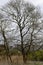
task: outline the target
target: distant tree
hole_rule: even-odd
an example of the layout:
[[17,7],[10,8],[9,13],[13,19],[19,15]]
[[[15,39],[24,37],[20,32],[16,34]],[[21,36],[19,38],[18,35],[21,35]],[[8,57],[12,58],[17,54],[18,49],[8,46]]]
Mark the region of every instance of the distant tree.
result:
[[8,62],[10,58],[11,65],[12,65],[12,61],[9,49],[9,45],[8,40],[6,36],[6,33],[10,31],[8,30],[7,32],[6,30],[8,23],[7,26],[4,18],[4,15],[0,13],[0,39],[1,37],[0,42],[2,42],[3,45],[4,43],[4,48],[6,52],[5,51],[5,55],[6,55]]
[[[26,56],[28,54],[28,52],[32,51],[32,48],[34,50],[40,49],[36,47],[37,46],[37,44],[41,44],[42,43],[42,39],[41,38],[42,37],[42,34],[40,34],[41,33],[42,27],[41,26],[42,23],[40,22],[41,21],[40,18],[41,18],[39,10],[35,6],[29,3],[26,3],[23,0],[11,0],[5,7],[4,6],[2,10],[6,14],[6,17],[5,17],[7,19],[7,21],[9,21],[15,23],[15,25],[13,27],[15,27],[16,24],[16,28],[15,28],[16,29],[16,33],[19,33],[16,36],[20,39],[19,41],[20,41],[19,43],[21,43],[21,52],[22,52],[23,60],[24,62],[26,62]],[[41,46],[39,45],[41,47],[42,45]],[[18,36],[19,36],[19,37]],[[36,47],[36,48],[35,47]]]

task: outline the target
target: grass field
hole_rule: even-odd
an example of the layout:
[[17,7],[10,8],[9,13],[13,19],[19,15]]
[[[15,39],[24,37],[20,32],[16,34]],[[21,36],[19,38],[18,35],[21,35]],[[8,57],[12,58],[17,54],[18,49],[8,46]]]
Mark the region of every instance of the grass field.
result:
[[[43,65],[43,62],[41,61],[28,61],[26,62],[28,63],[24,64],[22,60],[22,56],[12,56],[12,58],[13,64],[12,65],[39,65]],[[0,56],[0,65],[11,65],[10,63],[10,61],[9,63],[6,59],[6,57],[2,56]]]

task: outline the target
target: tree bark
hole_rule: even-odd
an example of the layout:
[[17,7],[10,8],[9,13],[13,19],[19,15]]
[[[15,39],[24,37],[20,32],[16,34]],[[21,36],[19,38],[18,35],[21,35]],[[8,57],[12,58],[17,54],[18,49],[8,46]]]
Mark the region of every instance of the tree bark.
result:
[[21,39],[21,50],[23,58],[23,62],[26,63],[26,59],[27,61],[26,56],[23,45],[23,38],[22,33],[22,29],[20,29],[20,33]]

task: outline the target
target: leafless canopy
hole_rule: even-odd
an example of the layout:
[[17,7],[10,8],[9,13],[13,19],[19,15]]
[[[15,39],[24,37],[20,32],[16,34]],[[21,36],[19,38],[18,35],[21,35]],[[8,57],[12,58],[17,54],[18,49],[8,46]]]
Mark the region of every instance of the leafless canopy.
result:
[[[4,31],[4,35],[6,35],[7,36],[7,40],[6,41],[7,42],[9,39],[12,45],[13,44],[12,40],[15,41],[14,43],[20,44],[21,47],[21,51],[23,56],[23,60],[26,61],[24,60],[25,59],[25,56],[30,51],[34,50],[34,51],[40,49],[42,47],[43,44],[42,43],[43,42],[42,35],[43,35],[42,33],[42,22],[41,22],[41,16],[40,13],[37,7],[37,8],[32,4],[31,3],[25,3],[23,0],[12,0],[8,4],[1,9],[1,12],[3,12],[4,15],[4,18],[2,18],[2,20],[3,22],[2,23],[4,24],[5,28],[2,30],[1,31]],[[9,36],[9,31],[11,33],[10,38],[8,37]],[[3,32],[2,32],[2,35],[3,35]],[[2,16],[0,16],[1,18]],[[12,35],[12,33],[14,34]],[[11,26],[11,25],[13,25]],[[6,34],[6,33],[8,33]],[[8,34],[8,36],[7,35]],[[6,28],[6,29],[5,29]],[[15,40],[16,40],[16,41]],[[38,47],[37,47],[38,46]]]

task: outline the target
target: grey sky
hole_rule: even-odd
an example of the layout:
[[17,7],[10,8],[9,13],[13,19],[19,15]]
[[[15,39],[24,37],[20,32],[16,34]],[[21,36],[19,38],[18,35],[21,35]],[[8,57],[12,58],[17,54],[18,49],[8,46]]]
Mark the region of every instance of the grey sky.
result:
[[[42,8],[40,9],[43,9],[43,0],[26,0],[24,1],[29,1],[32,2],[35,6],[39,6],[38,5]],[[0,0],[0,7],[7,3],[9,0]]]
[[0,7],[7,3],[9,0],[0,0]]
[[36,5],[41,5],[43,2],[43,0],[27,0],[25,1],[30,1],[31,2],[35,5],[38,6]]
[[[26,0],[24,1],[29,1],[33,3],[35,5],[39,5],[43,4],[43,0]],[[0,0],[0,6],[1,6],[7,3],[9,0]]]

